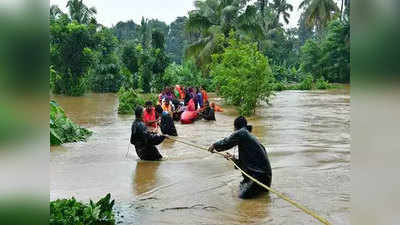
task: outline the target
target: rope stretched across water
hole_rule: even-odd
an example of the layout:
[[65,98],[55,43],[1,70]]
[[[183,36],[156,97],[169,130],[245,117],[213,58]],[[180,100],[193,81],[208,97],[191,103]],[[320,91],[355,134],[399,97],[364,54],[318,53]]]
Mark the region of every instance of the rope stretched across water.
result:
[[[285,200],[306,213],[310,215],[319,221],[323,224],[327,225],[331,224],[325,219],[315,213],[299,203],[291,199],[287,196],[267,186],[248,174],[244,171],[231,159],[230,158],[231,161],[239,170],[241,172],[250,179],[259,185],[271,192],[275,194],[279,197]],[[178,139],[174,137],[168,136],[167,137],[167,138],[199,149],[203,150],[208,151],[208,148]],[[217,154],[225,157],[225,154],[224,154],[220,152],[214,152]]]

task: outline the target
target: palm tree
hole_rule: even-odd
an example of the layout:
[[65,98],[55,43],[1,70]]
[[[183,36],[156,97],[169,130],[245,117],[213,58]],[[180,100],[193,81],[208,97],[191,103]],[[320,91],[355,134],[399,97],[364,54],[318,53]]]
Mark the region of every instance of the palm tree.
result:
[[280,15],[282,15],[285,22],[287,24],[289,23],[290,13],[289,15],[288,11],[292,12],[294,7],[285,0],[274,0],[273,4],[272,4],[274,9],[278,12],[277,13],[276,19],[278,23],[279,21]]
[[56,19],[59,16],[63,14],[63,13],[60,8],[56,5],[51,5],[50,8],[49,17],[51,21]]
[[230,30],[234,29],[242,34],[249,32],[255,33],[260,32],[260,28],[255,25],[255,17],[257,12],[256,7],[251,5],[246,6],[247,0],[196,0],[194,3],[196,9],[189,12],[189,17],[185,24],[186,32],[190,34],[193,33],[200,33],[200,37],[193,43],[186,48],[186,56],[194,56],[197,65],[203,68],[203,71],[206,71],[205,65],[207,65],[211,60],[211,56],[216,46],[216,42],[218,34],[223,34],[226,38],[229,34]]
[[303,0],[299,6],[299,8],[303,8],[305,9],[306,17],[306,24],[310,27],[316,27],[317,31],[321,32],[323,28],[327,25],[329,21],[331,21],[339,10],[339,9],[336,3],[332,0]]
[[97,14],[97,11],[95,7],[90,7],[92,8],[87,7],[83,2],[83,0],[68,0],[66,7],[69,9],[69,13],[72,20],[76,20],[78,23],[83,24],[95,23],[95,14]]

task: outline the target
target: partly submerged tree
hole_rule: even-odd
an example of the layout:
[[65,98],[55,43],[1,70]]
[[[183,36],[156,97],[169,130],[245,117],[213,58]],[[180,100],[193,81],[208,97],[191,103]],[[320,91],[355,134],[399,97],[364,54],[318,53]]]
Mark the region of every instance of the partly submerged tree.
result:
[[327,26],[330,21],[334,19],[336,15],[339,11],[339,9],[337,5],[334,1],[335,0],[303,0],[299,6],[300,9],[305,9],[306,21],[307,26],[316,28],[318,32],[322,32],[323,28]]
[[228,47],[225,48],[223,53],[219,53],[212,56],[211,73],[214,79],[214,83],[218,94],[222,96],[226,102],[235,106],[236,106],[240,114],[245,115],[250,115],[254,113],[258,103],[264,100],[268,101],[269,96],[271,95],[273,79],[271,69],[269,65],[268,60],[262,53],[258,51],[255,43],[247,43],[236,38],[232,31],[228,41]]
[[97,11],[95,7],[90,7],[90,8],[83,3],[83,0],[68,0],[66,7],[68,8],[70,16],[72,20],[76,20],[78,23],[83,24],[95,23],[96,24],[95,16],[97,13]]

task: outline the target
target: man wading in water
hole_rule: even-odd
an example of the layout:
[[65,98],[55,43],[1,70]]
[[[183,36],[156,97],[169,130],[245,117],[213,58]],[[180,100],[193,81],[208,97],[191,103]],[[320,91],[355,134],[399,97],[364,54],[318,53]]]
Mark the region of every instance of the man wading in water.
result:
[[[251,133],[251,126],[247,126],[247,120],[241,116],[235,119],[234,124],[235,132],[228,137],[215,143],[210,146],[209,150],[211,153],[223,151],[230,149],[237,145],[239,150],[239,159],[234,158],[231,154],[227,153],[226,158],[231,159],[245,172],[267,186],[271,186],[272,173],[266,150],[262,144]],[[240,184],[240,190],[239,197],[244,199],[253,197],[263,192],[269,192],[243,174],[243,179]]]
[[135,114],[136,118],[132,125],[131,131],[132,131],[130,142],[135,146],[136,152],[140,159],[145,160],[161,160],[162,156],[158,150],[155,146],[161,143],[165,138],[165,136],[159,135],[149,132],[142,119],[143,113],[143,108],[139,105],[135,110]]

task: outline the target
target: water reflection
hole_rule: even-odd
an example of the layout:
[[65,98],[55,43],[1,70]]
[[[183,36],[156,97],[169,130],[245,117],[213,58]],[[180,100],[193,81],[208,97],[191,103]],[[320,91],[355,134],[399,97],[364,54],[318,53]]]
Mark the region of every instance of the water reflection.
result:
[[154,188],[157,185],[158,181],[157,171],[159,167],[161,162],[141,161],[141,160],[136,163],[136,167],[134,171],[134,175],[133,184],[135,194],[138,195],[142,194],[149,191]]

